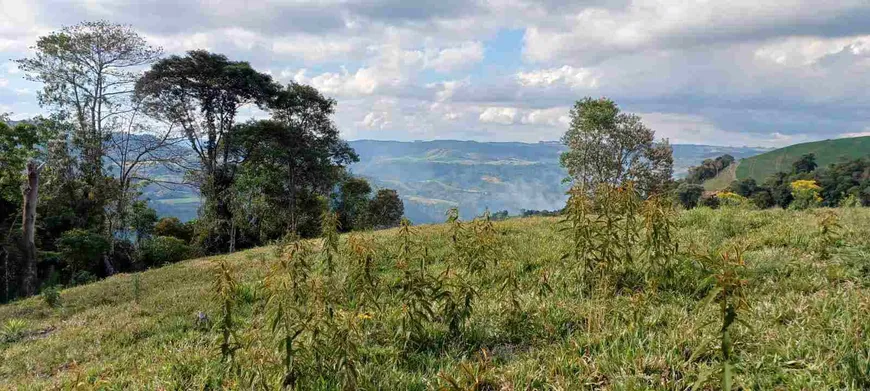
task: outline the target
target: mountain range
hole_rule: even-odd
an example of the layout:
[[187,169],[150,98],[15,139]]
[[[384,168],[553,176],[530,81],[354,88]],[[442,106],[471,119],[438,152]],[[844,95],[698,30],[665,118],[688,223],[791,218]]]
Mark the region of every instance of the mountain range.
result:
[[[404,142],[396,141],[357,140],[348,142],[360,156],[360,161],[348,167],[351,172],[370,181],[375,188],[395,188],[405,203],[405,215],[415,223],[443,222],[447,209],[458,206],[462,218],[471,218],[487,209],[494,211],[506,210],[511,214],[518,214],[523,210],[556,210],[565,204],[567,185],[562,182],[568,173],[559,165],[559,157],[566,147],[557,142],[522,143],[516,142],[482,142],[449,140]],[[194,189],[177,187],[169,188],[150,184],[144,190],[144,195],[161,216],[176,216],[183,220],[195,218],[200,199]],[[683,176],[690,166],[726,153],[738,159],[753,156],[769,150],[764,148],[674,144],[675,176]]]

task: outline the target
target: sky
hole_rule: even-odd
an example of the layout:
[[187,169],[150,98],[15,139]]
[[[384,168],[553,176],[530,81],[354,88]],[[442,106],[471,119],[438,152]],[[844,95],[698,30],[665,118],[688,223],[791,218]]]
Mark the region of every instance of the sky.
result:
[[25,80],[12,60],[28,56],[37,38],[64,26],[97,19],[130,25],[170,55],[203,48],[248,62],[282,82],[294,81],[312,85],[338,101],[335,121],[346,139],[420,140],[443,139],[538,142],[558,139],[567,130],[570,106],[582,97],[610,97],[625,111],[639,114],[657,135],[676,143],[769,147],[832,138],[870,134],[870,4],[867,0],[578,0],[568,1],[484,0],[480,1],[432,0],[221,1],[0,0],[0,113],[9,112],[14,120],[41,114],[36,93],[42,86]]

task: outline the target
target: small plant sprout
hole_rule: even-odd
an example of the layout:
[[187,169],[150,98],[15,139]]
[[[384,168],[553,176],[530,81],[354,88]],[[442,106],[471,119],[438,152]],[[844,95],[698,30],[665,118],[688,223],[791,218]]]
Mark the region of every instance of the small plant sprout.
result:
[[375,267],[374,261],[375,255],[375,248],[373,242],[370,237],[357,233],[349,235],[347,242],[349,253],[354,262],[353,269],[353,274],[354,286],[360,289],[364,303],[370,302],[377,306],[379,294],[379,281]]
[[232,366],[235,353],[240,347],[239,338],[236,333],[236,325],[235,320],[234,307],[236,300],[235,295],[237,291],[237,284],[232,274],[232,270],[225,260],[220,260],[218,266],[215,277],[214,288],[215,296],[221,307],[220,316],[218,320],[217,326],[220,332],[219,346],[221,355],[221,361]]
[[339,243],[339,222],[337,214],[333,212],[325,212],[322,218],[322,244],[321,255],[328,274],[332,274],[335,270],[335,259],[338,253]]
[[[719,318],[721,325],[718,335],[722,362],[721,370],[722,390],[729,390],[733,389],[733,379],[734,371],[732,326],[737,322],[750,327],[741,316],[749,306],[745,293],[747,282],[744,276],[746,266],[741,248],[735,247],[732,252],[724,251],[699,257],[702,263],[710,272],[710,276],[706,279],[707,284],[713,284],[713,288],[704,300],[700,303],[699,308],[703,308],[712,303],[717,303],[719,308]],[[701,345],[690,360],[694,361],[705,348]],[[707,379],[702,375],[695,384],[699,386]],[[716,321],[711,320],[703,323],[702,327]]]
[[644,252],[650,266],[655,266],[656,271],[670,273],[670,261],[679,252],[679,244],[676,237],[677,226],[676,221],[677,217],[671,200],[660,195],[655,195],[644,201],[642,210],[644,227]]
[[141,292],[141,288],[140,277],[139,273],[134,273],[132,277],[132,287],[134,302],[138,305],[140,302]]
[[819,213],[818,222],[819,232],[817,245],[818,249],[819,258],[823,260],[829,260],[831,257],[831,249],[836,246],[837,243],[840,238],[839,232],[842,227],[839,222],[839,217],[833,210],[825,210]]

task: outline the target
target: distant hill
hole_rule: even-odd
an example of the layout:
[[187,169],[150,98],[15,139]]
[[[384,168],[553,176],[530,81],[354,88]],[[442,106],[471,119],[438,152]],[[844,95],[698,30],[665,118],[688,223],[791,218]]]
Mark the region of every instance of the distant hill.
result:
[[[360,162],[351,166],[351,171],[368,179],[376,186],[396,189],[404,200],[407,216],[416,223],[443,222],[445,211],[451,207],[458,207],[464,219],[482,213],[487,207],[492,211],[506,210],[515,215],[523,209],[551,210],[564,207],[567,186],[561,182],[568,174],[559,164],[559,156],[566,148],[558,142],[525,143],[511,142],[481,142],[448,140],[407,142],[361,140],[349,142],[360,156]],[[689,167],[709,158],[713,158],[727,153],[739,159],[767,151],[761,148],[705,146],[706,145],[674,145],[675,176],[683,176]]]
[[867,137],[847,138],[828,140],[798,144],[778,149],[741,160],[736,171],[737,179],[753,178],[757,181],[763,181],[771,175],[779,171],[790,172],[792,163],[805,154],[814,153],[819,167],[824,167],[830,164],[842,161],[860,158],[870,155],[870,136]]
[[[559,156],[566,148],[558,142],[525,143],[513,142],[484,142],[448,140],[411,142],[360,140],[348,142],[360,157],[360,161],[350,167],[352,173],[367,178],[375,187],[396,189],[404,201],[406,216],[415,223],[443,222],[447,210],[452,207],[459,207],[462,218],[470,218],[481,213],[488,208],[492,211],[506,210],[517,215],[522,209],[552,210],[564,207],[566,187],[562,182],[568,173],[559,165]],[[200,199],[195,189],[182,186],[148,185],[143,192],[160,216],[176,216],[185,221],[196,217]],[[759,148],[706,146],[702,145],[674,145],[675,176],[683,176],[690,165],[697,165],[703,160],[727,153],[739,159],[767,151]],[[145,175],[154,178],[180,179],[177,175],[159,167],[147,168]]]

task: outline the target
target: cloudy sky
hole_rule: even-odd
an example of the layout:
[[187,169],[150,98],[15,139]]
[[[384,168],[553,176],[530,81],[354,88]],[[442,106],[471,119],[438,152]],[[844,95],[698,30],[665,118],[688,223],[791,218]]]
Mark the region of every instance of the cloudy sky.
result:
[[336,121],[347,139],[468,139],[486,141],[556,141],[565,130],[570,105],[584,96],[610,96],[625,110],[637,113],[660,135],[676,143],[769,146],[870,133],[870,4],[865,0],[571,0],[483,0],[479,1],[433,0],[220,1],[0,0],[0,112],[12,112],[15,119],[40,113],[35,92],[41,86],[25,81],[11,60],[25,56],[38,36],[79,21],[103,19],[131,25],[170,54],[202,47],[244,61],[284,82],[294,80],[312,85],[339,101]]

